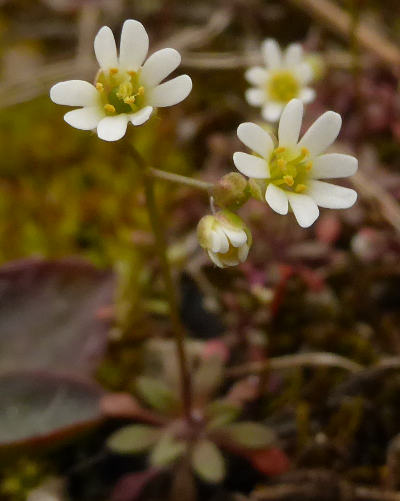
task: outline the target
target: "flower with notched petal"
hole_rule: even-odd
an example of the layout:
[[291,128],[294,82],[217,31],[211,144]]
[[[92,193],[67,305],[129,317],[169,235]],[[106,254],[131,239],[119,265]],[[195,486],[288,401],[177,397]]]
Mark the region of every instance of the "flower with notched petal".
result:
[[297,43],[290,44],[283,53],[278,43],[272,39],[267,39],[263,43],[261,48],[265,62],[265,67],[258,66],[250,68],[246,71],[245,77],[253,87],[247,90],[245,96],[250,105],[261,107],[262,118],[270,122],[277,122],[286,104],[293,98],[298,98],[305,103],[311,102],[315,96],[315,91],[307,85],[314,79],[314,72],[311,63],[304,57],[301,45]]
[[80,80],[63,81],[53,86],[50,92],[51,99],[57,104],[80,107],[65,114],[64,118],[67,123],[76,128],[84,130],[97,129],[98,138],[108,141],[116,141],[124,136],[129,122],[136,126],[143,124],[147,121],[155,108],[170,106],[178,103],[187,97],[192,87],[192,81],[188,75],[182,75],[161,84],[165,78],[178,67],[181,61],[181,56],[176,50],[169,48],[162,49],[154,53],[146,60],[149,44],[147,32],[141,23],[135,20],[126,20],[122,29],[119,53],[118,57],[114,36],[110,28],[105,26],[100,29],[94,41],[94,49],[100,68],[97,74],[95,84]]
[[302,123],[303,103],[297,99],[292,99],[285,108],[280,119],[278,132],[279,144],[275,146],[272,138],[264,129],[253,123],[242,123],[238,128],[238,138],[255,153],[235,152],[233,158],[236,167],[243,174],[255,180],[251,185],[257,192],[258,197],[262,195],[274,211],[280,214],[287,214],[290,206],[300,226],[305,227],[311,226],[319,215],[318,206],[335,209],[343,209],[351,207],[357,199],[357,194],[354,190],[322,181],[322,179],[348,177],[356,172],[358,165],[357,159],[352,156],[338,153],[323,153],[334,142],[339,133],[342,121],[340,115],[332,111],[326,112],[317,119],[299,141],[299,136]]

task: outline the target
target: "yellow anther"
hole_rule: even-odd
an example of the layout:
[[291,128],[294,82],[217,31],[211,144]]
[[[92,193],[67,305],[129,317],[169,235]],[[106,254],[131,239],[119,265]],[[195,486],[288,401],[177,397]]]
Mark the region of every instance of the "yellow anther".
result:
[[127,104],[133,104],[135,101],[135,97],[133,96],[129,96],[125,98],[124,99],[124,103]]
[[287,150],[286,149],[286,148],[281,146],[279,147],[275,150],[277,154],[278,153],[282,153]]
[[127,72],[131,77],[135,76],[137,72],[132,70],[131,70]]
[[105,111],[111,113],[115,113],[116,110],[114,106],[108,103],[104,105],[104,107]]
[[293,177],[289,175],[285,175],[284,177],[283,175],[283,179],[285,183],[289,186],[293,186],[294,182],[294,181]]
[[141,96],[144,94],[145,90],[146,89],[142,86],[141,85],[138,89],[137,93],[140,97]]
[[303,193],[307,188],[307,186],[303,184],[298,184],[295,188],[295,192],[298,193]]
[[286,161],[284,159],[280,158],[277,161],[277,163],[278,167],[282,170],[284,169],[286,165]]
[[110,74],[114,74],[118,73],[119,69],[117,68],[110,68]]
[[305,165],[306,172],[307,171],[309,172],[312,168],[312,164],[313,163],[309,162]]
[[96,85],[96,89],[100,92],[102,92],[104,90],[104,86],[101,82],[97,82]]
[[308,156],[310,154],[308,149],[304,147],[301,148],[301,152],[304,156]]

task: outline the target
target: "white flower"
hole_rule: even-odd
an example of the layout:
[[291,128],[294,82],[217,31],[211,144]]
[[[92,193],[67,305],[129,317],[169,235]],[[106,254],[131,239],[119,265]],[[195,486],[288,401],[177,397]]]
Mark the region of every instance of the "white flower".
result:
[[140,125],[147,121],[155,108],[170,106],[178,103],[187,97],[192,87],[192,81],[188,75],[182,75],[160,84],[181,63],[181,56],[175,49],[167,48],[155,52],[145,61],[148,52],[149,42],[148,34],[142,24],[135,20],[126,20],[122,28],[119,58],[113,33],[109,27],[105,26],[100,29],[94,41],[94,49],[100,69],[96,77],[95,85],[81,80],[74,80],[61,82],[53,86],[50,92],[51,99],[58,104],[81,107],[65,114],[64,118],[67,123],[76,128],[84,130],[97,129],[98,138],[108,141],[118,140],[124,136],[129,121],[134,125]]
[[246,91],[245,96],[249,104],[262,108],[262,117],[269,122],[274,122],[278,121],[285,105],[293,98],[299,98],[305,103],[311,102],[315,96],[315,91],[307,85],[312,81],[314,73],[312,66],[304,57],[301,45],[296,43],[289,45],[283,54],[278,43],[272,39],[267,39],[263,43],[261,48],[265,62],[265,67],[257,66],[247,70],[245,76],[249,83],[254,86]]
[[218,211],[215,215],[208,215],[203,217],[198,224],[197,232],[199,243],[207,252],[214,264],[221,268],[238,265],[246,260],[248,255],[252,240],[250,231],[240,217],[228,210]]
[[342,209],[351,207],[356,202],[357,194],[354,190],[325,182],[320,179],[346,177],[354,174],[358,166],[357,159],[349,155],[334,153],[322,154],[336,140],[341,127],[341,116],[333,111],[326,112],[317,119],[299,141],[299,135],[302,123],[303,105],[300,100],[294,99],[285,107],[280,120],[278,133],[279,145],[275,147],[271,136],[259,126],[253,123],[242,123],[238,128],[237,134],[240,140],[256,154],[236,152],[233,157],[235,165],[240,172],[253,179],[263,188],[262,192],[271,208],[279,214],[287,214],[290,205],[300,226],[305,227],[312,225],[319,215],[318,206],[327,208]]

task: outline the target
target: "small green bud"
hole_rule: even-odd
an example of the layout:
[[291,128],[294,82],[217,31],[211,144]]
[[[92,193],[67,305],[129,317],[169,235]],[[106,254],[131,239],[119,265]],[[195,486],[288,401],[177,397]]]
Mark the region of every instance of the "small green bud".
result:
[[256,199],[264,202],[265,200],[266,184],[264,180],[251,178],[248,183],[249,187],[250,196],[251,196]]
[[250,195],[247,180],[241,173],[231,172],[222,177],[215,185],[213,194],[215,201],[220,207],[224,207],[233,210],[240,208],[248,199]]
[[197,232],[199,243],[207,252],[211,260],[220,268],[237,265],[246,260],[252,241],[251,233],[241,218],[232,212],[227,210],[223,210],[213,215],[208,215],[203,217],[198,224]]

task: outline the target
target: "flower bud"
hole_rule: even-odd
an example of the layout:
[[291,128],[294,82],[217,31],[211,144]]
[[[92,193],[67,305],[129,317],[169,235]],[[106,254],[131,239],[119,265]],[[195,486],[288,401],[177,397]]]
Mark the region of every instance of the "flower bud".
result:
[[197,232],[199,243],[207,252],[214,264],[221,268],[238,265],[246,260],[252,240],[250,231],[240,217],[226,209],[213,215],[204,216],[200,221],[198,225]]
[[233,210],[237,209],[243,205],[248,199],[250,194],[248,188],[248,183],[246,178],[242,175],[235,172],[231,172],[222,177],[215,185],[213,194],[215,201],[219,206]]

